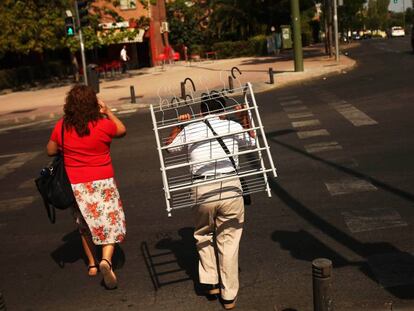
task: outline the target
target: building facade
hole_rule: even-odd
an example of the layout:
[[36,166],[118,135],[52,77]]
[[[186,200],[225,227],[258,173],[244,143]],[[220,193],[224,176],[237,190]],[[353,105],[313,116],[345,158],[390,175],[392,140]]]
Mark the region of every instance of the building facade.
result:
[[148,67],[156,65],[158,57],[165,49],[168,44],[168,24],[166,18],[165,0],[158,0],[154,1],[148,0],[120,0],[119,5],[115,7],[105,0],[97,0],[92,5],[105,10],[113,11],[124,20],[118,23],[112,14],[101,14],[100,23],[102,30],[102,35],[111,32],[124,31],[136,34],[117,43],[102,47],[98,52],[98,59],[109,62],[112,60],[119,60],[120,51],[125,44],[129,58],[130,56],[129,67],[134,68]]

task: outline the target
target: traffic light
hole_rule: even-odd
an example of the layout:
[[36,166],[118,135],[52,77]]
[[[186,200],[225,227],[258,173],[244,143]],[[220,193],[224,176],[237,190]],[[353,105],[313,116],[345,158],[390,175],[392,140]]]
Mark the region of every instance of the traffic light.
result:
[[65,26],[66,34],[68,37],[76,35],[75,34],[75,29],[73,17],[66,17],[65,20]]
[[87,26],[89,23],[88,15],[89,11],[88,0],[79,0],[77,1],[76,2],[78,12],[79,22],[79,24],[82,26]]

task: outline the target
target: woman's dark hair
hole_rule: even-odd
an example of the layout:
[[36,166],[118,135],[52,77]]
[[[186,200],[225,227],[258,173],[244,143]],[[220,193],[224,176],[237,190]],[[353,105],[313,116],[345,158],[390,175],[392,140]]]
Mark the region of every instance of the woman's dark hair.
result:
[[92,88],[82,85],[76,85],[67,93],[66,102],[64,106],[64,122],[67,130],[74,128],[80,137],[89,135],[90,132],[88,126],[89,122],[95,122],[101,118],[100,108],[96,94]]
[[208,94],[203,94],[201,98],[202,103],[201,101],[200,109],[202,113],[202,114],[219,113],[225,111],[226,103],[225,99],[221,96],[218,94],[212,93],[211,92],[209,96]]

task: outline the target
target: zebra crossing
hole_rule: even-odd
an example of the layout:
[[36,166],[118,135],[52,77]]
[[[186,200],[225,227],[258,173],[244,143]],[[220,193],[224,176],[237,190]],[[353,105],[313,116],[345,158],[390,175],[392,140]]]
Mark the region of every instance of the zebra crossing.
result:
[[[24,181],[19,184],[15,188],[20,191],[16,192],[19,196],[18,198],[9,198],[0,200],[0,213],[20,210],[25,208],[35,202],[38,197],[35,192],[34,178],[29,179]],[[41,152],[24,152],[26,153],[4,154],[0,155],[0,159],[2,164],[0,166],[0,180],[11,178],[16,171],[20,169],[26,164],[31,161],[41,154]]]
[[[358,167],[358,163],[355,159],[343,157],[343,148],[339,142],[329,139],[331,135],[327,129],[323,128],[323,124],[298,96],[292,96],[278,97],[279,104],[287,115],[293,128],[297,129],[296,133],[298,138],[303,142],[303,147],[308,154],[316,154],[329,152],[337,158],[333,161],[337,164],[340,163],[353,168]],[[372,208],[368,207],[361,210],[348,210],[341,213],[342,217],[350,232],[355,233],[370,231],[387,228],[406,226],[408,225],[394,208]],[[324,181],[325,189],[333,199],[342,197],[348,195],[355,195],[360,193],[377,191],[377,188],[368,180],[361,178],[347,176],[334,180],[328,180]],[[334,94],[320,90],[321,95],[328,106],[332,108],[354,126],[356,127],[377,125],[379,123],[365,113],[347,102],[338,99]],[[305,142],[312,139],[312,143]],[[321,140],[318,142],[313,142],[316,140]]]

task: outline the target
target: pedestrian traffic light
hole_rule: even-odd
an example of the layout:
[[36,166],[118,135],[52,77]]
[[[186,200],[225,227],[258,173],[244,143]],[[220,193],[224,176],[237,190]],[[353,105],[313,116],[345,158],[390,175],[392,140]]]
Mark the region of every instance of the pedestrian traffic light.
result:
[[66,17],[65,20],[65,26],[66,34],[68,37],[76,35],[75,34],[75,30],[73,17]]
[[88,2],[90,1],[84,0],[80,0],[76,1],[76,2],[79,20],[79,24],[82,26],[87,26],[89,23],[88,15],[89,11]]

